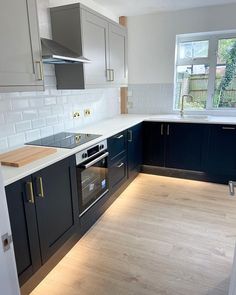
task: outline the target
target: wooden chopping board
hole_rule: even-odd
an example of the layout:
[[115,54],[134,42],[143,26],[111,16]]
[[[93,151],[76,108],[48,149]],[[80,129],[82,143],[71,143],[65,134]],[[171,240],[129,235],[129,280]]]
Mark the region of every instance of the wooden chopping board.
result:
[[2,165],[7,166],[16,167],[20,167],[30,163],[39,159],[43,158],[56,152],[57,150],[54,148],[47,148],[37,147],[27,146],[2,154],[0,154],[0,161]]

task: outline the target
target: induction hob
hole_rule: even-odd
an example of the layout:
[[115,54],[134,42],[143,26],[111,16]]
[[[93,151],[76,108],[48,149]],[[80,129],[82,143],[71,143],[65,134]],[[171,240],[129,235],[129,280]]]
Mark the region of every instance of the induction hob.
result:
[[64,132],[49,136],[41,139],[26,143],[26,145],[34,145],[41,146],[54,147],[61,148],[72,149],[83,144],[88,142],[101,136],[102,135],[87,134],[79,133],[75,133]]

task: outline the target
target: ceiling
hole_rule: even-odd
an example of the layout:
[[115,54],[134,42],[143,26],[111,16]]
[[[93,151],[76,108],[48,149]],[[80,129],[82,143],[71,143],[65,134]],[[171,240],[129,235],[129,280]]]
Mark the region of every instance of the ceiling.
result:
[[116,15],[123,15],[127,16],[138,15],[156,12],[161,11],[169,11],[185,9],[191,8],[202,7],[206,6],[219,5],[231,3],[236,3],[236,0],[93,0],[95,2],[102,5],[108,9],[112,10]]

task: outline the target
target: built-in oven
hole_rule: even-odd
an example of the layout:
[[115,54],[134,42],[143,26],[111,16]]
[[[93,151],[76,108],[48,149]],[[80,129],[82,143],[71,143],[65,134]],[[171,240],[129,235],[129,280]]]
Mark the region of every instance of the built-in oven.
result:
[[76,154],[77,185],[78,189],[79,201],[79,205],[80,217],[86,212],[97,202],[104,196],[108,193],[108,162],[107,141],[105,140],[96,145],[93,146]]

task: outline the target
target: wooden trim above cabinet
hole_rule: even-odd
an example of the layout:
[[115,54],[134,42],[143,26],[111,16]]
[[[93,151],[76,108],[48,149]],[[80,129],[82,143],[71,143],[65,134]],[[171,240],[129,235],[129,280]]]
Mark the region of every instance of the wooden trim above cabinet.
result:
[[127,17],[125,16],[120,16],[119,19],[119,24],[125,27],[127,27]]
[[[127,114],[128,112],[127,103],[128,105],[128,87],[121,87],[120,90],[120,104],[121,114]],[[120,16],[119,19],[119,24],[125,27],[127,27],[127,17],[125,16]]]

